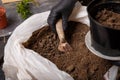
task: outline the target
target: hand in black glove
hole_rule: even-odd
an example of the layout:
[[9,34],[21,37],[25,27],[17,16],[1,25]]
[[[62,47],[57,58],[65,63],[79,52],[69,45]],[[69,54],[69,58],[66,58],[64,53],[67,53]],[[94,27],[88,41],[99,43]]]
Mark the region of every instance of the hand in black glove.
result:
[[67,26],[68,19],[70,15],[71,14],[75,4],[77,1],[78,0],[61,0],[57,5],[53,7],[50,14],[48,18],[48,23],[53,31],[56,32],[56,24],[59,19],[62,18],[63,29],[65,30]]

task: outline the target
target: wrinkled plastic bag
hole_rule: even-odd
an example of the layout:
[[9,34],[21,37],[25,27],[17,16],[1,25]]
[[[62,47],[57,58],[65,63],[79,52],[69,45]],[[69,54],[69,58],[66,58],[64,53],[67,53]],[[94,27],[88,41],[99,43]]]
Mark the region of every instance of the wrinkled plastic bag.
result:
[[[47,23],[47,19],[50,12],[51,11],[46,11],[48,12],[39,13],[32,16],[26,20],[18,26],[17,27],[14,31],[13,33],[8,40],[8,41],[5,47],[4,62],[3,66],[3,70],[5,74],[6,80],[74,80],[69,74],[65,72],[58,69],[56,65],[47,59],[41,56],[37,53],[32,50],[25,48],[22,44],[22,43],[27,41],[32,35],[33,32],[43,27],[48,25]],[[88,25],[89,27],[89,21],[87,13],[86,8],[85,6],[81,6],[78,2],[74,9],[71,15],[69,20],[74,21],[81,22]],[[114,67],[114,65],[108,72],[113,72],[114,69],[116,73],[118,71],[118,67]],[[107,74],[104,76],[106,80],[113,80],[106,76],[109,73],[105,73]]]
[[[32,50],[28,49],[27,49],[21,44],[24,42],[28,40],[34,31],[35,31],[47,25],[47,19],[50,12],[51,11],[46,11],[48,12],[39,13],[32,16],[26,20],[15,29],[13,33],[8,40],[7,45],[6,43],[5,49],[4,60],[3,69],[5,73],[6,80],[73,80],[73,78],[67,73],[58,69],[55,64],[50,61],[47,59],[41,56],[37,53]],[[80,19],[83,18],[87,18],[87,13],[85,14],[84,15],[82,10],[86,11],[86,7],[79,7],[81,6],[80,4],[75,7],[70,19],[71,20],[81,22],[79,21],[84,21]],[[89,21],[87,20],[88,25],[89,23]]]

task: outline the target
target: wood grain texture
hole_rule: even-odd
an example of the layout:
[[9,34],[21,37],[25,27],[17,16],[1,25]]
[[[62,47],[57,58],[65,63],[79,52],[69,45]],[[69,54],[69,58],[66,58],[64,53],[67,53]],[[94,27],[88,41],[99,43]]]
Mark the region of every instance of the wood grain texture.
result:
[[22,0],[2,0],[2,3],[8,3],[13,2],[20,1]]

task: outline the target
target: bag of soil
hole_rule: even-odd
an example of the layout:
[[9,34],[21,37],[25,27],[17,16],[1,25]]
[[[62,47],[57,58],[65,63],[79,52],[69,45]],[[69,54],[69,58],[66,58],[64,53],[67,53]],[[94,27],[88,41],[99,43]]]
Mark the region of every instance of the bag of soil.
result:
[[[47,19],[50,12],[51,11],[47,11],[45,12],[36,14],[32,16],[26,20],[15,29],[13,33],[8,40],[7,45],[6,43],[5,49],[4,60],[3,69],[5,73],[6,80],[75,80],[69,74],[63,71],[59,70],[57,66],[52,62],[40,55],[36,52],[30,49],[25,48],[22,43],[26,42],[32,35],[33,32],[37,30],[42,28],[43,27],[48,25],[47,23]],[[89,27],[89,20],[87,14],[86,8],[85,6],[81,6],[81,4],[77,3],[71,15],[69,20],[84,23],[82,24],[87,24]],[[113,66],[112,68],[113,69],[107,72],[112,72],[114,69],[116,74],[117,70],[117,68]],[[115,78],[113,75],[111,79],[107,76],[104,77],[108,80],[113,80]],[[108,74],[110,73],[105,73]]]
[[[73,80],[73,79],[70,75],[65,72],[58,69],[55,64],[52,63],[52,62],[41,56],[37,53],[32,50],[28,49],[27,49],[21,44],[26,41],[27,41],[34,31],[39,29],[46,25],[48,25],[47,23],[47,19],[50,12],[51,11],[46,11],[48,12],[39,13],[32,16],[26,20],[15,29],[13,33],[8,40],[7,45],[6,43],[5,49],[4,60],[3,69],[5,73],[6,80]],[[86,7],[82,6],[83,7],[79,7],[82,5],[78,4],[74,9],[70,20],[77,21],[83,21],[83,23],[85,23],[89,24],[88,18],[87,16]]]

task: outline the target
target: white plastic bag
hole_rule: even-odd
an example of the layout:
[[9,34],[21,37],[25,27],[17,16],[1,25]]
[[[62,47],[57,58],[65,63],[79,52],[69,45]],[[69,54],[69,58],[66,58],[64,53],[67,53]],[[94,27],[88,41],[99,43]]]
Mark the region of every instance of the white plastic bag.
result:
[[[31,37],[33,32],[47,25],[47,19],[50,12],[51,11],[49,11],[41,13],[37,14],[36,14],[32,16],[26,20],[15,29],[13,33],[8,40],[7,45],[6,43],[5,49],[3,69],[5,73],[6,80],[74,80],[70,75],[65,72],[58,69],[55,64],[50,61],[47,59],[41,56],[37,53],[32,50],[26,48],[21,44],[26,41]],[[71,15],[69,20],[80,22],[81,22],[88,25],[89,27],[89,21],[87,13],[86,8],[85,6],[81,6],[81,4],[77,3],[76,7],[74,9],[72,14]],[[115,80],[117,74],[118,68],[117,66],[112,66],[104,76],[105,80]],[[116,57],[115,59],[120,60],[120,57]],[[109,58],[112,59],[114,58]]]
[[[32,16],[26,20],[15,29],[13,33],[8,40],[8,41],[5,47],[5,51],[4,60],[3,69],[5,73],[6,80],[73,80],[73,79],[70,75],[65,72],[58,69],[55,64],[50,61],[47,59],[41,56],[37,53],[32,50],[28,49],[27,49],[21,44],[24,42],[28,40],[34,31],[35,31],[47,25],[47,19],[50,12],[51,11],[49,11],[41,13],[37,14],[36,14]],[[80,7],[82,6],[78,3],[78,4],[73,11],[72,16],[71,14],[70,20],[74,21],[81,22],[85,23],[89,25],[89,21],[87,16],[86,7],[84,6]]]

